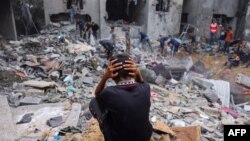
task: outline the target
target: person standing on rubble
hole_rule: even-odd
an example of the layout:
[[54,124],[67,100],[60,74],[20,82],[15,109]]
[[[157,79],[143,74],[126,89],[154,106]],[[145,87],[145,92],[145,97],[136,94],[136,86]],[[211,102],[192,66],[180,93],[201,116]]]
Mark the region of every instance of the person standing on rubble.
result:
[[148,46],[153,53],[153,49],[150,43],[150,41],[149,37],[146,33],[142,32],[139,32],[140,37],[139,44],[142,44],[142,49],[145,50],[145,45],[148,44]]
[[87,22],[84,27],[84,39],[88,41],[86,42],[89,42],[92,30],[92,26],[91,22]]
[[98,23],[97,25],[95,22],[92,22],[91,25],[92,25],[92,29],[93,35],[95,38],[96,40],[97,38],[97,33],[99,29]]
[[229,48],[230,44],[233,40],[233,33],[232,28],[230,25],[227,30],[227,31],[225,39],[225,46],[224,51],[228,53],[229,52]]
[[224,26],[221,26],[220,31],[219,44],[219,48],[220,50],[224,50],[225,43],[226,33]]
[[76,26],[76,28],[80,29],[79,30],[80,36],[82,39],[83,35],[84,24],[83,21],[81,19],[77,19]]
[[75,21],[75,17],[76,11],[73,4],[70,6],[69,12],[70,20],[71,23],[74,23]]
[[210,45],[213,45],[216,40],[216,35],[218,31],[218,24],[213,20],[215,19],[213,19],[210,25]]
[[115,32],[115,28],[116,27],[112,26],[110,31],[111,37],[111,41],[116,47],[116,45],[117,36]]
[[[95,92],[95,97],[90,103],[89,108],[92,114],[97,120],[99,124],[101,130],[104,135],[105,141],[150,141],[152,133],[152,126],[149,120],[150,102],[150,87],[148,83],[144,81],[140,72],[133,60],[129,56],[125,54],[119,54],[112,57],[109,62],[108,67],[101,80],[97,86]],[[105,88],[105,84],[108,79],[112,79],[116,82],[116,86],[110,86]]]
[[126,54],[129,55],[130,54],[131,42],[130,31],[130,27],[128,27],[125,33],[126,41]]

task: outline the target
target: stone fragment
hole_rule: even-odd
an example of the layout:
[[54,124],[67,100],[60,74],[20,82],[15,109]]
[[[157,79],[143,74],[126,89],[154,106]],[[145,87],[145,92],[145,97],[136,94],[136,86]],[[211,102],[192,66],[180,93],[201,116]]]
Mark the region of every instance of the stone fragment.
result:
[[37,97],[26,97],[20,100],[20,105],[36,105],[41,103],[42,99]]
[[27,86],[38,88],[47,88],[54,87],[55,86],[55,82],[50,82],[42,81],[31,80],[23,82],[24,85]]

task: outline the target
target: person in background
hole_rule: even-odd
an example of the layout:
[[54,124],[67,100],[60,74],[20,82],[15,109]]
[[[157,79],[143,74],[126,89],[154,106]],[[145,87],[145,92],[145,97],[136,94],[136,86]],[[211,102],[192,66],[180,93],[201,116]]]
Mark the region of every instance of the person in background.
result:
[[72,23],[76,22],[75,21],[76,10],[75,9],[72,3],[69,10],[70,22]]
[[116,47],[117,37],[117,36],[115,32],[115,27],[113,26],[111,26],[110,35],[111,33],[111,41]]
[[142,32],[139,32],[140,38],[140,40],[139,45],[141,42],[142,46],[142,49],[145,50],[144,46],[147,44],[145,43],[147,43],[151,51],[153,52],[153,49],[150,43],[150,41],[149,37],[146,33]]
[[125,33],[126,43],[126,54],[129,55],[130,54],[131,44],[130,30],[130,27],[128,27]]
[[228,27],[225,39],[225,44],[224,51],[228,53],[229,52],[229,48],[230,44],[233,40],[233,33],[231,25],[230,27]]
[[84,22],[83,24],[83,21],[81,19],[77,19],[76,25],[76,29],[77,27],[79,29],[80,37],[83,38]]
[[[240,58],[236,53],[232,53],[232,56],[231,54],[229,58],[228,56],[228,60],[229,66],[228,66],[230,70],[232,67],[236,67],[239,66],[240,62]],[[224,64],[227,65],[227,64],[228,63]]]
[[[102,78],[96,88],[95,93],[95,98],[90,101],[89,107],[90,111],[95,119],[96,118],[99,123],[100,128],[104,136],[105,141],[150,141],[152,134],[152,126],[149,120],[150,104],[151,106],[150,97],[150,87],[148,83],[144,81],[140,72],[133,60],[129,56],[125,54],[119,54],[112,57],[109,62],[108,67]],[[116,84],[115,86],[104,87],[108,79],[112,79]]]
[[226,35],[226,31],[224,27],[225,26],[221,26],[220,28],[220,32],[219,43],[219,50],[224,50],[225,42]]
[[88,41],[89,43],[91,33],[92,31],[92,26],[91,22],[87,22],[84,27],[84,39]]
[[213,45],[215,43],[216,39],[216,35],[218,31],[218,25],[215,21],[214,19],[213,19],[210,25],[210,45]]
[[163,36],[161,34],[158,40],[160,43],[160,50],[162,57],[164,55],[165,41],[167,41],[169,39],[168,36]]
[[95,22],[90,23],[92,24],[92,27],[93,35],[95,38],[96,40],[97,38],[97,33],[99,29],[98,23],[97,25]]
[[98,42],[104,47],[106,53],[107,59],[110,59],[113,54],[115,46],[112,41],[108,40],[102,40]]
[[172,56],[176,54],[177,51],[178,53],[178,50],[181,44],[181,41],[175,38],[171,38],[169,39],[168,39],[167,43],[170,47],[171,48]]

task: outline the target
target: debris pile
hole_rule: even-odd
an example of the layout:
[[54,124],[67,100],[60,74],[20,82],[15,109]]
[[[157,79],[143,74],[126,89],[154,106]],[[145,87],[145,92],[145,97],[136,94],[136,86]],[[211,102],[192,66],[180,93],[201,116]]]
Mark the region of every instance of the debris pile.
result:
[[[0,61],[0,93],[7,96],[9,105],[3,105],[7,108],[11,107],[12,118],[9,118],[18,133],[19,140],[66,140],[75,140],[102,141],[103,137],[97,123],[90,124],[92,117],[88,109],[89,102],[94,97],[93,92],[96,85],[99,81],[107,63],[102,47],[99,45],[92,46],[78,38],[75,34],[75,26],[65,22],[53,24],[40,32],[43,34],[32,37],[25,37],[18,41],[10,41],[9,43],[1,42]],[[194,60],[194,57],[163,57],[157,53],[147,52],[143,52],[137,48],[132,48],[132,56],[140,69],[145,80],[151,83],[151,99],[150,120],[154,128],[154,132],[152,137],[152,141],[162,141],[179,139],[189,141],[223,140],[223,125],[230,124],[250,124],[248,97],[244,98],[244,103],[235,103],[236,99],[235,94],[239,89],[249,95],[249,77],[238,73],[236,83],[225,79],[221,80],[214,80],[211,71],[207,69],[205,64],[201,61]],[[125,41],[121,37],[118,46],[117,52],[125,50]],[[154,49],[157,50],[158,41],[155,41]],[[108,81],[108,86],[114,85],[114,82]],[[133,39],[134,43],[138,39]]]

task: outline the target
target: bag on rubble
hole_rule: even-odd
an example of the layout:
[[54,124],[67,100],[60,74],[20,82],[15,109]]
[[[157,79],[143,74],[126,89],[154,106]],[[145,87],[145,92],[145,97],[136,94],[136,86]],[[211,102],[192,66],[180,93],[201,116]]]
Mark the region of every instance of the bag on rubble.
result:
[[94,37],[91,33],[90,38],[90,44],[91,46],[95,46],[96,42],[95,44],[95,40]]

